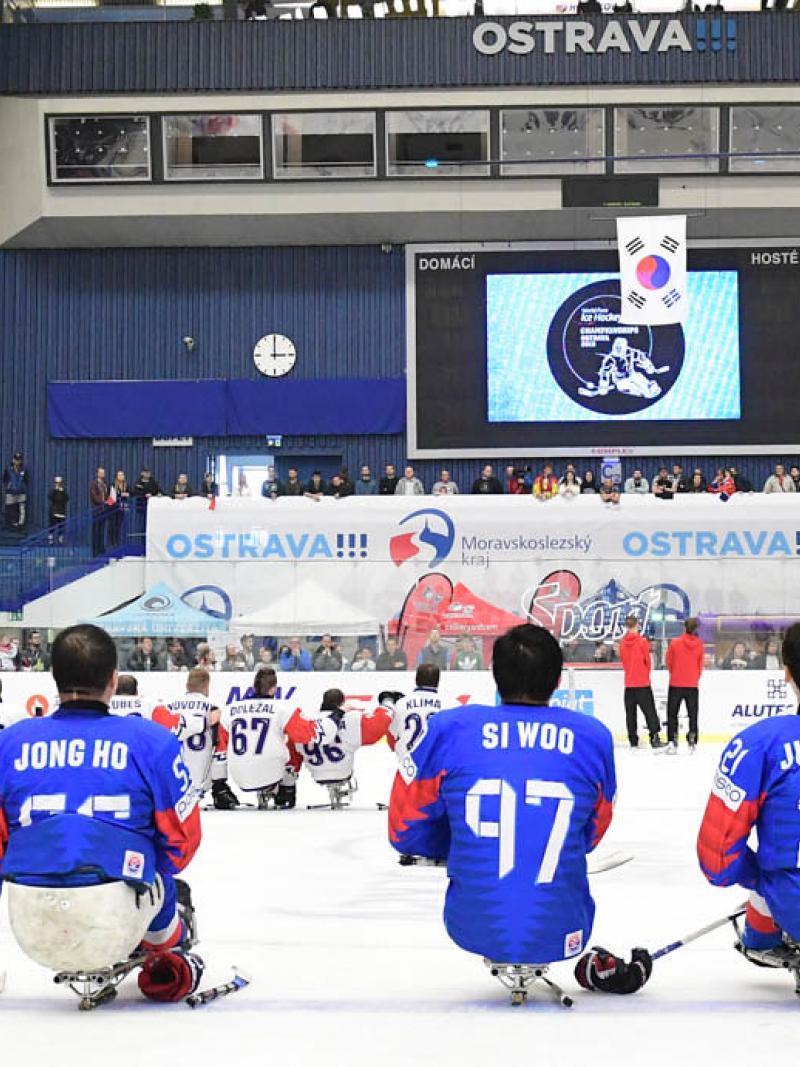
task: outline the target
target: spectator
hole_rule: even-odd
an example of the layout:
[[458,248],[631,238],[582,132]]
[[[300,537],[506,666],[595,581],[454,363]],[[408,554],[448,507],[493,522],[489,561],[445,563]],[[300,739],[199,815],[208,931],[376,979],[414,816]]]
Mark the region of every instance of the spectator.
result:
[[225,646],[225,656],[223,659],[221,667],[222,671],[239,671],[247,669],[245,662],[240,649],[234,644],[230,644]]
[[133,672],[156,671],[162,669],[161,660],[154,648],[153,641],[150,637],[144,637],[138,640],[134,651],[129,657],[126,664],[126,669]]
[[483,670],[484,665],[482,654],[471,635],[464,635],[457,640],[452,665],[452,670],[469,671]]
[[27,641],[21,651],[20,658],[20,668],[24,671],[42,672],[50,669],[50,658],[42,646],[40,630],[31,630],[28,635]]
[[763,493],[792,493],[796,492],[796,487],[793,478],[785,473],[785,468],[783,464],[776,464],[774,471],[766,480],[763,489]]
[[328,494],[335,499],[343,499],[352,495],[353,491],[352,483],[343,478],[341,474],[335,474],[331,479]]
[[196,659],[196,666],[210,672],[218,670],[218,666],[215,652],[207,642],[202,642],[197,645],[195,653]]
[[305,488],[304,496],[319,501],[325,493],[325,488],[321,472],[317,470],[313,472]]
[[736,483],[729,468],[724,468],[717,471],[715,477],[708,487],[708,491],[719,495],[720,499],[726,500],[737,491]]
[[564,473],[559,480],[559,485],[563,485],[567,479],[567,476],[571,474],[574,481],[580,486],[581,482],[573,463],[567,463],[565,467]]
[[624,482],[624,492],[627,494],[648,494],[650,490],[649,481],[645,478],[641,469],[636,468],[628,479]]
[[377,671],[403,671],[408,669],[408,663],[406,653],[398,647],[397,637],[390,636],[386,638],[385,649],[378,657],[377,662]]
[[485,494],[502,494],[503,490],[502,486],[498,479],[494,476],[493,467],[487,463],[483,468],[479,477],[474,481],[471,491],[472,495]]
[[343,666],[342,657],[334,645],[333,640],[330,634],[324,634],[313,658],[313,669],[316,671],[341,671]]
[[559,485],[558,492],[560,496],[566,499],[571,499],[581,494],[581,485],[577,478],[574,470],[567,470]]
[[525,470],[520,470],[512,465],[507,465],[505,473],[506,479],[505,492],[510,495],[524,495],[527,491]]
[[186,499],[190,498],[194,495],[186,473],[179,473],[176,481],[172,488],[170,496],[174,499]]
[[267,469],[267,477],[263,482],[261,488],[261,497],[268,498],[274,500],[278,498],[283,492],[283,488],[279,480],[274,466],[270,465]]
[[422,482],[415,475],[414,468],[409,465],[405,468],[403,477],[398,482],[395,489],[395,495],[423,495],[425,491]]
[[[67,507],[69,500],[69,495],[65,487],[63,476],[55,476],[53,480],[53,485],[48,494],[49,514],[49,518],[48,525],[51,527],[62,523],[66,521],[67,513]],[[60,538],[63,543],[63,531]]]
[[203,496],[209,499],[219,496],[219,489],[212,472],[206,472],[203,477],[199,491],[199,495]]
[[396,474],[395,466],[388,462],[385,466],[385,475],[380,479],[378,489],[379,495],[395,495],[399,479]]
[[109,540],[111,547],[118,547],[122,538],[123,528],[128,514],[131,495],[124,470],[118,470],[109,491],[109,500],[112,506],[112,510],[108,518]]
[[21,659],[17,640],[13,638],[10,634],[4,633],[0,639],[0,671],[8,672],[13,671],[18,671],[20,668]]
[[721,665],[721,669],[726,670],[742,670],[749,669],[751,665],[751,655],[744,641],[736,641],[722,661]]
[[728,468],[730,474],[733,479],[736,492],[752,493],[754,491],[753,486],[749,479],[744,475],[740,473],[735,465],[730,464]]
[[687,492],[689,487],[689,477],[685,474],[681,464],[675,463],[672,468],[672,472],[673,492],[677,494]]
[[252,671],[256,669],[256,655],[254,645],[254,637],[252,634],[242,635],[240,640],[241,648],[241,654],[245,669]]
[[790,475],[795,485],[795,490],[800,492],[800,466],[794,465],[790,468]]
[[707,492],[707,484],[703,474],[700,470],[695,470],[692,475],[687,492],[695,494]]
[[684,634],[671,640],[666,653],[665,664],[669,672],[669,683],[667,699],[667,710],[668,754],[676,754],[678,742],[678,716],[681,705],[685,704],[689,723],[686,740],[691,752],[697,746],[698,737],[699,681],[704,667],[705,653],[703,641],[697,635],[698,619],[689,617],[684,620]]
[[656,498],[664,500],[672,500],[675,494],[675,485],[674,480],[670,475],[666,466],[662,466],[653,480],[652,485],[653,494]]
[[442,671],[448,669],[449,655],[449,651],[443,643],[442,644],[440,630],[435,627],[430,630],[427,643],[423,647],[418,655],[417,662],[418,666],[425,663],[430,663],[436,666]]
[[299,479],[298,470],[294,467],[289,467],[287,473],[287,479],[283,487],[283,491],[282,495],[289,497],[300,497],[304,495],[305,489],[304,485]]
[[641,710],[644,715],[652,749],[660,749],[665,747],[659,736],[660,725],[651,686],[651,658],[649,641],[640,633],[639,620],[631,614],[625,620],[625,632],[620,642],[619,650],[624,670],[624,703],[627,732],[631,748],[638,748],[638,733],[637,708]]
[[559,485],[551,464],[548,462],[543,465],[542,472],[535,478],[533,486],[533,495],[536,499],[544,501],[549,500],[558,495]]
[[586,469],[581,479],[581,494],[596,494],[598,489],[593,471],[590,469]]
[[343,466],[340,470],[338,475],[341,481],[341,484],[345,487],[346,491],[345,495],[354,495],[355,488],[347,467]]
[[355,484],[355,495],[360,496],[369,496],[378,494],[378,485],[372,477],[369,465],[362,465],[359,477]]
[[273,654],[272,649],[265,645],[261,645],[258,650],[258,668],[275,666],[275,660]]
[[139,476],[133,487],[133,494],[135,497],[146,501],[153,497],[161,495],[160,487],[149,468],[144,467],[141,471]]
[[302,647],[300,637],[292,637],[289,642],[288,647],[283,648],[279,657],[279,666],[281,670],[290,671],[312,671],[312,660],[308,651]]
[[620,501],[620,494],[619,487],[612,481],[611,477],[605,477],[601,483],[600,492],[601,501],[605,504],[610,505],[619,505]]
[[781,643],[777,637],[769,636],[766,641],[763,652],[756,652],[752,657],[749,665],[751,669],[783,671],[784,667],[782,656]]
[[105,512],[105,507],[109,502],[109,490],[106,480],[106,473],[104,467],[97,467],[96,474],[89,488],[89,499],[92,510],[92,544],[94,556],[100,556],[105,550],[105,525],[107,516]]
[[233,492],[233,497],[244,498],[252,498],[252,492],[247,480],[247,476],[245,471],[240,469],[238,473],[237,484]]
[[438,481],[434,483],[431,491],[432,495],[440,495],[444,496],[451,495],[457,495],[459,491],[458,485],[452,480],[448,469],[441,469],[440,476]]
[[373,657],[371,649],[366,645],[357,651],[351,667],[351,671],[376,671],[376,663]]
[[5,516],[5,523],[7,529],[19,532],[25,528],[27,520],[27,499],[29,487],[29,476],[24,464],[22,452],[14,452],[11,462],[3,471],[2,480],[4,494]]
[[185,649],[183,642],[177,638],[172,638],[168,643],[167,648],[166,667],[167,671],[188,671],[190,667],[190,661]]

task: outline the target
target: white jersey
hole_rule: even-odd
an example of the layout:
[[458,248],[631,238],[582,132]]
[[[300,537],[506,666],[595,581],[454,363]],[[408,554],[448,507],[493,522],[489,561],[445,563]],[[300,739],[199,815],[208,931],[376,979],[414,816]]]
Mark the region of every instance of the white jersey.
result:
[[321,736],[316,722],[303,717],[300,709],[292,703],[271,698],[254,697],[232,703],[221,711],[221,725],[228,735],[227,761],[229,774],[237,786],[245,792],[267,788],[280,782],[291,755],[288,742],[313,742]]
[[198,693],[188,693],[167,705],[168,710],[176,720],[171,730],[182,743],[182,755],[190,774],[193,788],[200,793],[206,788],[210,779],[213,754],[213,744],[211,714],[215,707],[208,698]]
[[300,750],[305,764],[317,784],[345,781],[353,775],[355,751],[363,745],[372,744],[384,736],[390,723],[389,713],[382,707],[371,713],[355,711],[322,713],[320,720],[321,739],[312,743],[302,745]]
[[136,695],[116,695],[111,698],[108,707],[109,713],[116,716],[135,716],[153,720],[153,714],[156,708],[163,705],[158,702]]
[[429,718],[441,710],[441,700],[436,690],[428,688],[417,688],[410,696],[401,698],[392,709],[392,720],[389,731],[395,740],[395,754],[399,762],[415,749],[426,733]]

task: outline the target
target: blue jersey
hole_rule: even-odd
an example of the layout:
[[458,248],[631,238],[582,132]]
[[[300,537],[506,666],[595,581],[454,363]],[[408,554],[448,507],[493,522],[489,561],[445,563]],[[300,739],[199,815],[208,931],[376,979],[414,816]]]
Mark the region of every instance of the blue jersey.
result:
[[100,703],[70,704],[46,718],[26,720],[0,732],[0,878],[32,885],[84,885],[117,880],[150,885],[158,872],[168,876],[182,869],[194,855],[200,839],[199,811],[177,739],[161,726],[137,717],[112,717]]
[[545,963],[578,955],[586,945],[595,912],[588,886],[586,856],[599,842],[610,822],[616,785],[611,732],[599,721],[561,707],[509,705],[491,706],[468,705],[439,713],[429,720],[427,733],[414,751],[403,758],[392,794],[389,817],[391,843],[400,852],[447,860],[449,880],[444,919],[450,936],[461,947],[499,962]]
[[[764,873],[798,869],[800,859],[800,716],[790,715],[763,720],[744,730],[727,745],[717,769],[698,838],[698,856],[703,873],[712,884],[724,886],[736,884],[763,891]],[[758,855],[747,846],[752,828],[758,831]]]

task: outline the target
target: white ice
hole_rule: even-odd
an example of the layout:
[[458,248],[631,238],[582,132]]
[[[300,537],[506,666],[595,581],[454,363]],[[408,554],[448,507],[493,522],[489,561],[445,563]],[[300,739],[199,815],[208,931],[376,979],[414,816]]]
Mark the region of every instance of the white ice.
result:
[[[4,1062],[83,1067],[148,1067],[152,1065],[258,1067],[297,1064],[378,1067],[389,1064],[486,1065],[490,1064],[581,1065],[755,1065],[793,1054],[800,1031],[800,1004],[787,973],[757,969],[732,951],[733,932],[727,927],[657,962],[651,981],[638,996],[614,997],[580,991],[566,962],[551,972],[575,998],[571,1011],[538,999],[516,1009],[479,959],[461,951],[448,940],[440,919],[445,880],[441,869],[400,868],[386,841],[386,814],[375,803],[386,800],[393,773],[392,755],[382,744],[357,756],[360,790],[350,811],[307,811],[304,805],[324,800],[323,792],[304,775],[293,812],[213,812],[204,814],[204,844],[188,872],[195,896],[207,980],[226,981],[232,963],[250,972],[249,989],[199,1010],[143,1002],[132,978],[123,985],[118,1000],[89,1015],[77,1011],[77,1000],[16,950],[4,911],[0,925],[0,970],[7,970],[6,990],[0,997],[0,1033]],[[592,878],[598,910],[593,940],[622,954],[638,944],[654,949],[732,910],[746,894],[740,889],[719,890],[706,885],[695,862],[695,839],[719,746],[676,757],[618,751],[619,796],[614,821],[598,855],[619,849],[635,853],[633,862]]]

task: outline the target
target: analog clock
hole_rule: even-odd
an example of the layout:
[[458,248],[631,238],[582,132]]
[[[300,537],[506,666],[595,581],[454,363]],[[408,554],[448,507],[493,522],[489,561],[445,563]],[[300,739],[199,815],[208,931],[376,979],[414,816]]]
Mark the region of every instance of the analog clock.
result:
[[295,366],[297,355],[295,345],[287,336],[280,334],[268,334],[261,338],[254,347],[253,357],[256,369],[262,374],[269,377],[281,377],[289,373]]

